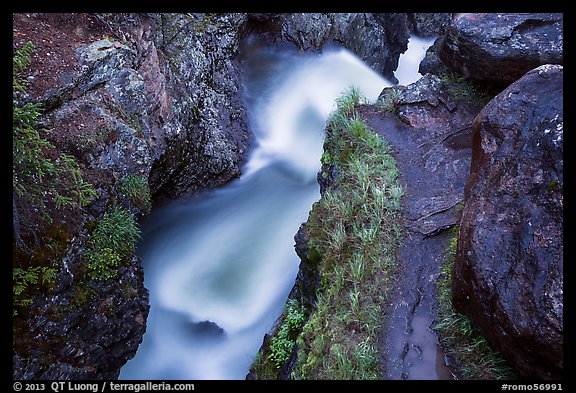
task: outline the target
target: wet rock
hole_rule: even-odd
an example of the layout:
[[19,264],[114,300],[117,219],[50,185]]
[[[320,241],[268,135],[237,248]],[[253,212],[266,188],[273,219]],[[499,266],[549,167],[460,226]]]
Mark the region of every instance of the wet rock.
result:
[[439,37],[434,43],[434,44],[427,49],[424,59],[420,63],[418,71],[421,75],[425,75],[429,73],[436,75],[448,72],[449,68],[441,61],[437,54],[438,48],[441,40]]
[[152,95],[166,97],[166,105],[160,121],[160,140],[165,134],[164,141],[158,140],[164,147],[153,164],[150,181],[153,190],[174,198],[187,192],[220,185],[240,175],[240,166],[248,150],[251,138],[242,104],[239,71],[238,65],[232,60],[237,54],[240,37],[239,31],[246,22],[246,14],[222,14],[215,20],[179,14],[173,15],[162,15],[155,18],[154,41],[164,55],[158,62],[165,81],[166,94],[151,92]]
[[555,65],[543,65],[529,72],[498,95],[483,109],[474,122],[474,142],[470,175],[466,188],[466,200],[461,221],[456,259],[452,279],[452,295],[454,308],[470,317],[473,322],[525,378],[538,379],[560,379],[563,371],[563,106],[563,67]]
[[516,80],[531,69],[544,64],[563,64],[563,14],[541,13],[527,13],[503,14],[497,13],[467,13],[456,15],[443,38],[438,50],[438,57],[450,68],[472,79],[502,83],[506,85]]
[[381,14],[358,14],[353,17],[346,29],[339,29],[340,34],[334,37],[346,47],[354,52],[372,68],[396,84],[397,80],[392,73],[397,69],[399,56],[407,50],[408,41],[410,33],[406,13],[383,13]]
[[412,32],[416,35],[422,37],[438,37],[444,34],[450,23],[454,14],[452,13],[407,13]]
[[34,343],[29,346],[29,356],[14,352],[14,379],[75,379],[117,379],[121,368],[136,352],[146,328],[146,323],[135,323],[139,316],[144,321],[149,309],[148,292],[143,286],[143,272],[138,260],[133,260],[129,266],[122,269],[117,280],[96,281],[90,280],[83,284],[70,285],[67,290],[49,297],[38,309],[44,313],[31,320],[28,334],[33,337]]
[[469,173],[472,144],[470,125],[482,106],[452,96],[448,85],[432,74],[428,74],[408,86],[397,86],[383,89],[379,99],[394,96],[394,111],[382,112],[377,105],[361,107],[360,113],[370,126],[389,143],[400,172],[399,181],[406,188],[401,205],[401,221],[406,229],[396,260],[399,271],[395,277],[395,291],[386,302],[384,313],[388,316],[383,322],[383,334],[380,340],[383,354],[382,361],[387,379],[453,379],[452,372],[444,360],[443,351],[437,344],[437,338],[431,329],[437,314],[437,275],[444,260],[451,235],[447,229],[459,223],[466,179]]

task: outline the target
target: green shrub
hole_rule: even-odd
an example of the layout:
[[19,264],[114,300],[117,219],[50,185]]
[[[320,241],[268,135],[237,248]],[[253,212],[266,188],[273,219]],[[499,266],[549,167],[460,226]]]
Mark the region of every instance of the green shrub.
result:
[[120,191],[126,195],[134,205],[147,215],[151,212],[152,202],[150,190],[147,179],[145,177],[135,174],[131,174],[125,176],[120,183]]
[[292,352],[295,342],[296,336],[302,327],[305,321],[305,311],[304,307],[300,305],[298,301],[290,298],[286,305],[285,316],[281,326],[276,335],[271,339],[270,350],[268,357],[274,364],[276,368],[280,368],[289,358]]
[[140,236],[140,229],[133,215],[127,210],[119,206],[115,206],[111,211],[105,213],[93,231],[88,242],[88,249],[84,256],[88,263],[89,275],[91,279],[103,280],[113,278],[117,276],[119,265],[125,260],[131,256],[136,242]]

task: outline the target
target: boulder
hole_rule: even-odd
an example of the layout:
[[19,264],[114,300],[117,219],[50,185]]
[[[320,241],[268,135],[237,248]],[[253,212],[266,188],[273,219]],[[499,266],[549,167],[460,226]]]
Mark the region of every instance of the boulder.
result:
[[450,68],[472,79],[501,83],[506,85],[511,83],[533,68],[545,64],[563,64],[563,13],[519,13],[511,14],[489,13],[465,13],[455,15],[442,40],[437,53],[441,60]]
[[529,72],[497,95],[477,116],[473,125],[473,147],[470,174],[465,191],[465,204],[460,225],[457,252],[452,278],[452,301],[456,310],[470,317],[473,323],[525,378],[548,379],[561,379],[563,368],[563,67],[558,65],[543,65]]

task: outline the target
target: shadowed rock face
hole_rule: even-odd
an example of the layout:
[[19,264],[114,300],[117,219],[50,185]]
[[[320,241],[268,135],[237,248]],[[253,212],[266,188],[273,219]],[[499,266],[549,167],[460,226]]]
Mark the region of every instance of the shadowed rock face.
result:
[[556,379],[561,378],[563,367],[563,82],[563,66],[544,65],[529,72],[493,99],[475,119],[471,168],[466,190],[466,201],[460,227],[458,249],[452,277],[453,306],[460,312],[470,317],[473,322],[517,369],[525,378]]
[[437,55],[450,68],[473,79],[507,84],[511,83],[533,68],[545,64],[563,64],[563,14],[507,14],[489,13],[483,14],[473,13],[471,14],[458,14],[453,20],[440,44]]
[[[285,42],[291,43],[302,50],[319,50],[331,43],[335,43],[353,51],[372,68],[390,80],[395,81],[394,72],[397,67],[400,54],[407,50],[410,26],[407,14],[403,13],[291,13],[289,14],[249,14],[249,18],[261,27],[265,25],[267,30]],[[423,25],[427,16],[420,16],[414,25]],[[433,16],[438,14],[429,14]]]

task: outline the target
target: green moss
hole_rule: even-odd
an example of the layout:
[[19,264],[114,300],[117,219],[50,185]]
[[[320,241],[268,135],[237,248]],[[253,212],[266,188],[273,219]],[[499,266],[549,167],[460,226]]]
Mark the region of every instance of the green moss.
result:
[[390,87],[384,89],[376,104],[377,108],[381,111],[388,114],[394,113],[398,107],[398,100],[400,96],[400,91],[395,87]]

